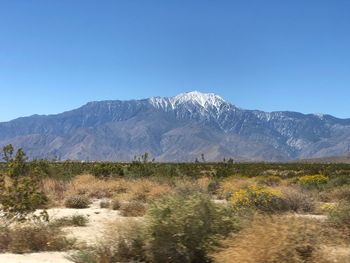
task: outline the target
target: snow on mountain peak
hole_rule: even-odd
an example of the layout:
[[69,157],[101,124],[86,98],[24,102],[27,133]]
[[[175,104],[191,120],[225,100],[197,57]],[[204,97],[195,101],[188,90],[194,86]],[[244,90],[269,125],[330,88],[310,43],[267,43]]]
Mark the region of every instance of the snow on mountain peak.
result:
[[171,104],[175,106],[179,104],[188,103],[199,105],[205,108],[208,106],[212,106],[216,108],[218,108],[221,104],[225,102],[221,97],[213,93],[203,93],[196,91],[191,91],[193,92],[189,92],[178,94],[177,96],[170,98],[170,100]]
[[209,108],[214,108],[219,109],[222,103],[226,103],[224,99],[217,95],[213,93],[202,93],[198,91],[190,91],[192,92],[181,93],[173,97],[168,98],[154,97],[150,98],[150,102],[155,106],[159,108],[160,107],[165,108],[170,107],[174,109],[181,105],[187,104],[201,107],[206,109]]

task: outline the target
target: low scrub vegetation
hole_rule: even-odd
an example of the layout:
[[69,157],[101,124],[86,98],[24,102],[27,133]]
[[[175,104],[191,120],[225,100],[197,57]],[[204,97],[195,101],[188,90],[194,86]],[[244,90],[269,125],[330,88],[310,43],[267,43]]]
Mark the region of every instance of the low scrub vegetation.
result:
[[315,210],[316,206],[315,202],[310,194],[306,191],[295,186],[293,187],[286,187],[280,188],[280,190],[282,194],[282,198],[284,202],[286,210],[292,211],[296,213],[311,213]]
[[69,196],[65,201],[65,206],[68,208],[74,208],[81,209],[89,207],[90,202],[88,198],[86,196],[82,195],[76,195],[72,196]]
[[234,231],[238,231],[240,226],[238,218],[232,210],[214,204],[207,195],[199,194],[182,195],[176,194],[156,201],[148,210],[144,221],[139,221],[133,220],[122,224],[120,220],[108,227],[104,238],[101,245],[87,251],[82,251],[73,255],[72,258],[75,262],[83,262],[84,258],[89,257],[92,262],[134,262],[138,260],[142,261],[159,263],[164,262],[184,263],[189,262],[213,262],[208,253],[217,245],[219,240],[227,236]]
[[312,188],[320,189],[326,185],[328,183],[329,179],[327,176],[321,175],[307,175],[299,178],[298,181],[299,185],[305,188],[313,189]]
[[89,221],[89,220],[86,216],[80,215],[72,215],[74,216],[67,217],[63,217],[50,222],[50,225],[53,226],[58,227],[77,226],[81,227],[82,226],[86,226],[86,225]]
[[213,254],[215,262],[226,263],[236,262],[245,263],[288,262],[292,263],[309,262],[332,262],[325,259],[322,254],[322,245],[324,240],[322,238],[322,228],[317,222],[298,218],[286,218],[278,216],[270,217],[263,217],[257,216],[249,227],[243,230],[236,236],[229,239],[224,242],[224,248],[220,251]]
[[328,209],[329,216],[329,220],[333,223],[338,227],[348,228],[346,229],[349,230],[350,230],[350,202],[344,201],[343,201],[335,205],[330,209]]
[[[77,247],[72,256],[73,262],[83,263],[146,262],[164,263],[231,262],[263,263],[296,262],[301,263],[336,262],[345,263],[349,254],[331,259],[335,247],[345,250],[350,247],[349,204],[350,164],[309,164],[235,163],[231,160],[217,163],[185,163],[163,164],[149,160],[148,154],[137,158],[131,163],[94,163],[38,161],[28,162],[22,150],[14,154],[13,148],[9,147],[4,150],[5,163],[0,164],[0,199],[2,210],[0,234],[0,252],[25,253],[35,251],[67,250],[72,248],[73,243],[65,237],[67,229],[92,231],[96,218],[106,220],[97,228],[105,228],[104,236],[98,236],[99,242]],[[47,216],[57,209],[61,209],[65,212],[60,219],[52,220]],[[65,208],[82,209],[77,211]]]
[[226,209],[214,204],[207,195],[193,194],[191,195],[175,195],[159,201],[152,205],[148,211],[146,218],[148,225],[146,233],[148,245],[148,253],[152,262],[210,262],[211,260],[207,253],[213,246],[217,244],[217,241],[226,236],[231,232],[238,229],[238,222],[233,213],[230,209]]
[[282,194],[279,190],[272,188],[263,187],[255,185],[253,185],[246,188],[241,189],[233,193],[233,194],[230,200],[233,206],[239,208],[252,208],[257,209],[264,212],[272,212],[283,211],[287,210],[287,205],[285,201],[282,196]]
[[42,224],[25,224],[9,227],[0,227],[0,252],[26,253],[30,252],[47,251],[57,251],[71,249],[74,243],[73,240],[66,239],[63,233],[59,228],[48,225]]
[[[139,217],[145,215],[146,211],[146,207],[145,204],[139,201],[133,201],[129,202],[123,203],[120,205],[120,212],[122,216],[131,217]],[[116,203],[113,204],[116,205]],[[113,209],[116,210],[118,209]],[[115,206],[114,208],[116,208]]]

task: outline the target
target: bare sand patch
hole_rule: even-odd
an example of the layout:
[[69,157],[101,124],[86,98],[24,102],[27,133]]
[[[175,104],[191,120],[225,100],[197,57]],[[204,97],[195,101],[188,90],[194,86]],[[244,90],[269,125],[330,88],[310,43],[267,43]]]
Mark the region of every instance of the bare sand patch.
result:
[[72,262],[65,257],[69,254],[66,252],[40,252],[40,253],[18,254],[14,254],[8,253],[4,254],[0,254],[0,262],[5,263],[70,263]]

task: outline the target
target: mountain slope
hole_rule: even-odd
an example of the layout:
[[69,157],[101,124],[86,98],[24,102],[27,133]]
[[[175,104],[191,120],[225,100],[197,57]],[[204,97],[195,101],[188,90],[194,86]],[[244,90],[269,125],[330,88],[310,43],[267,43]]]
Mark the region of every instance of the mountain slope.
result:
[[329,115],[317,115],[292,112],[276,112],[268,113],[260,111],[244,110],[236,107],[214,94],[206,94],[198,92],[188,92],[169,98],[156,97],[140,100],[91,102],[77,109],[55,115],[41,116],[37,115],[18,119],[8,122],[0,123],[0,146],[10,143],[24,148],[31,158],[52,158],[86,160],[130,160],[136,155],[148,152],[159,161],[192,161],[203,153],[207,160],[221,160],[226,157],[241,160],[257,160],[280,161],[302,158],[316,158],[328,156],[339,156],[347,153],[350,140],[350,119],[338,119]]

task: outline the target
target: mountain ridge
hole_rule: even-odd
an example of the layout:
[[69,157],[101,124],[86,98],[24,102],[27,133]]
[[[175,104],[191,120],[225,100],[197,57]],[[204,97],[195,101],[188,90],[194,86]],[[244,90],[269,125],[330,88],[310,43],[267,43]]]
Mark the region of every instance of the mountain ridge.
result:
[[89,102],[76,109],[57,114],[43,115],[34,115],[0,123],[0,145],[11,143],[26,150],[31,158],[52,158],[84,160],[114,160],[127,161],[144,152],[148,152],[159,161],[192,161],[203,153],[208,161],[215,161],[230,158],[238,160],[287,161],[295,159],[317,158],[347,154],[350,142],[350,119],[342,119],[326,114],[305,114],[289,111],[266,112],[257,110],[247,110],[239,108],[215,94],[192,91],[172,97],[154,97],[138,100],[113,100]]

